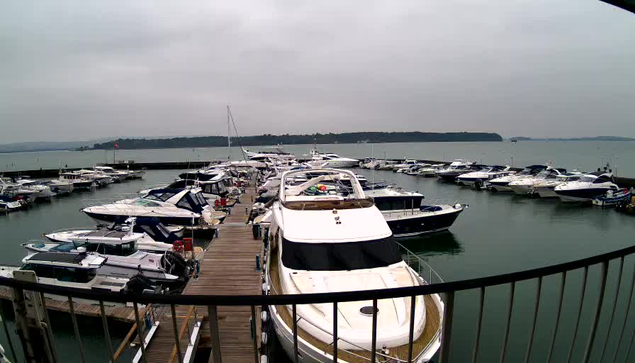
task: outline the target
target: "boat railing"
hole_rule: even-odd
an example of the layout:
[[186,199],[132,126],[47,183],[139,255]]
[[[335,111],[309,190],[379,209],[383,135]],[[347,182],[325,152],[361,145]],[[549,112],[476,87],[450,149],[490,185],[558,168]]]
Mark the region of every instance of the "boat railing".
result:
[[402,244],[397,242],[397,244],[405,262],[422,278],[423,278],[426,284],[442,283],[444,281],[439,274],[422,258],[407,248]]
[[[445,282],[422,260],[416,258],[404,248],[406,258],[415,264],[415,269],[427,272],[428,283],[411,287],[325,293],[280,295],[276,294],[248,295],[190,295],[150,294],[102,291],[41,284],[0,276],[0,285],[12,291],[18,331],[31,330],[50,337],[52,344],[39,344],[33,349],[23,350],[41,357],[55,354],[53,349],[56,335],[42,331],[51,327],[45,305],[34,326],[28,326],[27,314],[25,294],[35,297],[48,294],[67,299],[70,307],[79,299],[95,301],[103,324],[104,344],[110,354],[107,358],[113,361],[114,352],[104,303],[133,304],[139,322],[138,304],[205,307],[211,335],[209,339],[215,359],[222,359],[218,329],[218,306],[251,307],[251,319],[256,322],[256,307],[278,306],[283,305],[290,306],[297,321],[289,323],[294,336],[289,338],[296,348],[289,354],[299,354],[298,345],[297,306],[307,304],[330,304],[336,312],[339,304],[357,301],[372,301],[375,308],[381,299],[428,297],[437,294],[443,297],[443,304],[438,310],[443,317],[440,321],[440,356],[435,362],[448,363],[451,356],[460,357],[460,361],[477,361],[493,354],[500,356],[502,361],[522,360],[517,350],[512,354],[510,348],[514,340],[525,340],[524,361],[538,358],[538,349],[546,355],[540,359],[548,362],[565,361],[588,362],[593,356],[593,361],[629,361],[635,334],[631,309],[635,284],[635,245],[618,250],[558,264],[497,275]],[[372,309],[373,324],[368,332],[372,339],[371,362],[379,360],[381,348],[377,339],[378,324],[377,309]],[[503,318],[495,332],[491,331],[490,324],[484,323],[484,311],[499,310]],[[494,348],[481,342],[481,337],[494,338],[493,333],[501,337],[502,343]],[[74,311],[70,309],[77,345],[81,348],[81,340]],[[334,355],[342,351],[335,346],[340,339],[335,320],[332,340]],[[7,326],[3,323],[10,351],[15,353]],[[254,362],[259,362],[260,348],[254,343]],[[453,330],[461,332],[461,339],[452,344]],[[466,332],[463,325],[476,322],[476,329]],[[412,334],[407,344],[411,353],[414,340]],[[455,313],[455,300],[462,306],[461,312]],[[414,327],[414,314],[410,314],[410,332]],[[166,329],[178,331],[178,326],[170,327],[168,322]],[[466,340],[466,334],[474,337]]]

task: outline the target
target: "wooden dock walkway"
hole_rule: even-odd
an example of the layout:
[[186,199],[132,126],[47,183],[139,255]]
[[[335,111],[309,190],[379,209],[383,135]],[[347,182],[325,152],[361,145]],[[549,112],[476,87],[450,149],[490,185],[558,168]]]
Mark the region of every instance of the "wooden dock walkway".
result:
[[[213,240],[201,259],[201,272],[198,279],[190,281],[182,294],[237,295],[257,295],[261,293],[261,273],[256,268],[256,256],[260,254],[262,249],[262,242],[253,238],[251,227],[246,224],[245,207],[250,207],[254,197],[254,191],[252,187],[241,198],[223,224],[219,225],[219,237]],[[250,307],[221,307],[217,310],[220,341],[223,363],[238,363],[253,362],[255,358],[252,336]],[[195,323],[195,314],[202,323],[200,338],[197,342],[191,342],[195,351],[199,349],[211,350],[211,343],[207,307],[200,307],[179,306],[175,308],[181,355],[184,356],[189,343],[188,340]],[[157,363],[178,362],[176,355],[175,334],[171,310],[168,306],[160,316],[160,326],[146,350],[148,363]],[[260,320],[256,318],[257,328],[255,332],[259,332]],[[260,316],[260,309],[256,310],[256,317]],[[256,333],[256,342],[258,342],[260,334]]]
[[[129,323],[135,323],[135,318],[133,307],[123,306],[109,306],[105,305],[105,311],[108,318]],[[93,305],[80,303],[74,303],[74,310],[76,315],[100,318],[101,314],[100,308],[98,304]],[[46,301],[46,306],[48,310],[69,313],[69,305],[68,301],[64,301],[47,298]],[[12,293],[10,288],[0,287],[0,299],[5,300],[12,301]]]

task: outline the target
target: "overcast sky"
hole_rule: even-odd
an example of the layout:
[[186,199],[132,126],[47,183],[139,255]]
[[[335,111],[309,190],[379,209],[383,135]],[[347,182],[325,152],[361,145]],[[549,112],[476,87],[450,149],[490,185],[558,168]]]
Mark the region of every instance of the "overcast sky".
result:
[[635,44],[635,15],[594,0],[545,0],[283,1],[182,1],[178,2],[44,1],[3,1],[0,7],[0,142],[85,140],[113,136],[226,135],[226,104],[231,104],[240,134],[369,131],[494,131],[506,136],[560,137],[606,135],[635,136]]

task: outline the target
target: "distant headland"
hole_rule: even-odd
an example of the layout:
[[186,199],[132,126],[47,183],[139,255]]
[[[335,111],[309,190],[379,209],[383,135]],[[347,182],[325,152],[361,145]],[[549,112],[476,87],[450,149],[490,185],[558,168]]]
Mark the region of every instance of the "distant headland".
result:
[[[340,133],[293,135],[288,134],[280,135],[266,134],[255,136],[232,137],[232,144],[246,146],[309,144],[320,144],[383,143],[422,142],[490,142],[504,141],[498,133],[480,132],[453,132],[443,133],[421,132],[354,132],[352,133]],[[197,147],[221,147],[227,145],[227,136],[206,136],[204,137],[186,137],[151,139],[141,138],[120,139],[94,144],[93,149],[114,149],[116,144],[118,149],[147,149]]]
[[511,140],[522,141],[635,141],[635,138],[624,137],[614,136],[602,136],[588,137],[566,138],[534,138],[528,137],[519,136],[515,137],[508,138]]

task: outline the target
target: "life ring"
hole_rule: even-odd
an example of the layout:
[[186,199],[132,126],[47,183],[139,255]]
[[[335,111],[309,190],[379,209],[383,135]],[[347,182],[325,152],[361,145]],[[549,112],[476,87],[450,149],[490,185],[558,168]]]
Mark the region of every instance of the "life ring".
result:
[[173,250],[176,252],[183,252],[184,246],[182,241],[178,240],[173,243]]

